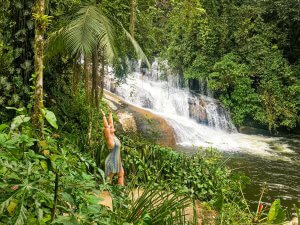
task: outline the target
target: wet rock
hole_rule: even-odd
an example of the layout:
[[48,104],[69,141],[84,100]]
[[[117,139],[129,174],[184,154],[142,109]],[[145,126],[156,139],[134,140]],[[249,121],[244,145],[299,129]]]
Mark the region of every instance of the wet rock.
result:
[[189,116],[197,121],[197,122],[205,124],[208,124],[208,119],[206,109],[206,103],[203,99],[191,98],[188,100],[189,106]]
[[137,130],[137,126],[135,120],[135,119],[132,113],[124,112],[120,112],[118,113],[117,114],[118,118],[124,132],[136,132]]
[[249,135],[259,134],[267,136],[271,135],[270,134],[268,130],[266,130],[262,129],[248,126],[243,126],[239,127],[239,132],[245,134],[251,134]]
[[152,109],[153,108],[153,104],[150,98],[148,97],[144,97],[144,100],[143,98],[141,102],[143,103],[142,106],[142,107]]
[[209,125],[207,126],[213,127],[231,132],[235,132],[236,130],[235,126],[234,125],[231,121],[230,115],[228,111],[217,101],[207,98],[195,95],[193,98],[189,98],[188,100],[189,106],[189,117],[193,119],[202,124]]
[[109,101],[107,102],[109,107],[114,111],[118,109],[118,108],[113,102]]
[[104,99],[108,102],[109,106],[113,105],[115,109],[111,109],[117,113],[119,122],[116,126],[118,131],[125,132],[137,133],[141,134],[144,138],[162,145],[172,147],[176,145],[175,138],[175,134],[173,129],[163,118],[148,111],[134,106],[124,102],[119,97],[112,93],[105,91],[104,94]]

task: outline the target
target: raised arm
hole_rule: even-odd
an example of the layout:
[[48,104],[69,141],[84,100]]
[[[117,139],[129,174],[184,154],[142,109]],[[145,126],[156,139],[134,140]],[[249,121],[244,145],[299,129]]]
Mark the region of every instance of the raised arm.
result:
[[109,128],[109,125],[106,118],[104,111],[101,109],[100,108],[103,118],[103,124],[105,128]]

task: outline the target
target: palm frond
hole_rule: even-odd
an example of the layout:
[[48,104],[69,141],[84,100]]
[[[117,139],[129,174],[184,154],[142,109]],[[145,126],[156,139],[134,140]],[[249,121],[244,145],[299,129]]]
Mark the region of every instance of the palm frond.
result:
[[3,214],[4,210],[9,206],[9,204],[14,198],[20,190],[13,193],[13,194],[0,204],[0,214]]
[[[105,58],[110,62],[113,62],[113,58],[117,58],[117,53],[116,44],[114,38],[115,35],[114,30],[114,26],[109,18],[105,16],[101,9],[94,5],[87,5],[81,7],[78,11],[65,27],[51,34],[47,43],[47,54],[49,58],[58,53],[67,52],[72,56],[85,55],[91,55],[94,49],[98,48],[103,50]],[[144,61],[150,69],[150,64],[145,54],[137,42],[122,25],[118,20],[118,22],[124,33],[133,46],[138,58]]]
[[140,190],[142,194],[135,199],[132,204],[131,208],[127,211],[126,222],[136,223],[140,221],[143,215],[147,214],[151,217],[151,221],[153,225],[165,224],[168,220],[169,223],[171,221],[175,223],[182,220],[185,217],[184,210],[187,207],[191,204],[189,197],[184,197],[177,194],[164,191],[155,190],[149,186],[144,189],[145,190]]
[[66,28],[64,32],[64,38],[67,50],[71,55],[84,54],[90,55],[95,47],[97,46],[98,42],[98,33],[102,32],[103,27],[99,19],[97,8],[92,5],[84,6],[76,13],[75,17]]
[[126,36],[132,44],[134,48],[138,58],[145,62],[147,64],[148,68],[151,68],[151,66],[149,62],[147,57],[138,43],[131,35],[123,26],[120,22],[120,26],[122,27],[123,31],[124,32]]
[[17,215],[16,218],[14,225],[21,225],[26,224],[27,214],[27,210],[24,205],[24,198],[23,200]]
[[87,6],[82,6],[66,26],[57,31],[52,33],[49,37],[47,44],[47,48],[46,55],[50,58],[58,53],[67,52],[72,56],[77,56],[82,54],[87,55],[91,55],[94,49],[97,47],[103,48],[105,53],[106,58],[112,61],[115,56],[117,51],[116,51],[114,43],[114,39],[113,26],[110,21],[103,13],[100,9],[93,5],[85,5]]
[[60,53],[66,53],[66,48],[65,43],[63,38],[63,34],[65,30],[62,28],[50,34],[45,44],[45,61],[47,61],[53,57]]
[[118,54],[117,53],[116,44],[114,38],[114,32],[113,25],[110,20],[106,17],[100,9],[97,9],[99,18],[103,27],[100,31],[98,35],[99,37],[98,39],[100,47],[102,47],[104,51],[104,54],[106,58],[109,62],[112,62],[115,57],[117,57]]

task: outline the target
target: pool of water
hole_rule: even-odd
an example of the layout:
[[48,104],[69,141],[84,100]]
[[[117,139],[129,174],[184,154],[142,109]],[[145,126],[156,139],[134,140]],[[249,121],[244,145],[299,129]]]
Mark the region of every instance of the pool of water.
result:
[[[300,207],[300,141],[299,137],[280,137],[282,138],[271,139],[274,140],[268,144],[271,146],[269,153],[271,154],[257,154],[254,150],[253,155],[250,151],[245,152],[241,151],[233,152],[223,151],[222,154],[230,169],[242,172],[250,178],[251,182],[244,191],[245,196],[251,206],[256,209],[259,198],[264,185],[267,187],[262,199],[265,204],[269,204],[276,199],[280,199],[282,205],[290,211],[292,211],[294,203],[295,204]],[[180,150],[190,154],[196,153],[197,149],[188,149],[182,150]]]

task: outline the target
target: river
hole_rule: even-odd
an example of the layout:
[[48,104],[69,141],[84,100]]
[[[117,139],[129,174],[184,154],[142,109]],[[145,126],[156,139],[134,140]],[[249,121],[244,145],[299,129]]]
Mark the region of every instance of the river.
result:
[[134,105],[148,110],[162,117],[171,125],[175,132],[178,149],[182,150],[188,154],[194,154],[202,148],[213,147],[219,150],[227,161],[227,165],[234,170],[242,171],[251,178],[252,182],[245,190],[245,195],[249,202],[253,204],[258,201],[262,187],[266,183],[268,188],[263,198],[264,203],[270,203],[275,199],[279,198],[284,206],[292,208],[293,204],[300,204],[300,139],[296,137],[272,137],[258,134],[250,135],[239,133],[231,121],[229,112],[225,110],[219,102],[211,97],[211,94],[203,95],[196,95],[184,88],[179,88],[178,81],[174,75],[173,76],[162,74],[157,64],[154,64],[151,72],[146,75],[139,70],[128,76],[124,82],[116,82],[112,74],[106,78],[106,89],[113,92],[128,102]]

